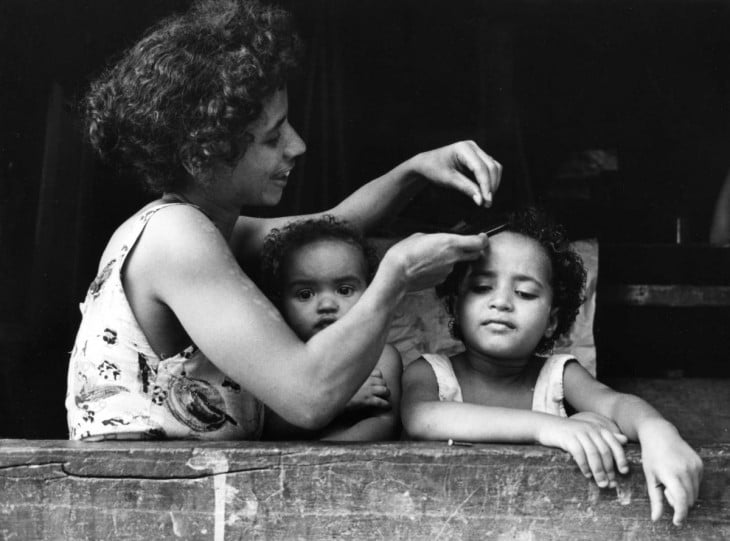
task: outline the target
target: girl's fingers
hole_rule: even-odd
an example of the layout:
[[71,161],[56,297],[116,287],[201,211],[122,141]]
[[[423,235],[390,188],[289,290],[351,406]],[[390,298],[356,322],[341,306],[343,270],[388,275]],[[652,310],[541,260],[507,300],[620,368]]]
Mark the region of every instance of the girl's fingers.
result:
[[607,478],[609,487],[614,487],[616,483],[615,479],[614,462],[614,457],[612,448],[606,440],[601,432],[590,432],[590,436],[602,463],[603,470]]
[[609,431],[605,430],[601,432],[604,440],[608,444],[617,470],[622,474],[627,474],[629,471],[629,465],[624,452],[622,441],[617,437],[621,435],[623,440],[628,439],[622,434],[618,435]]
[[653,474],[650,474],[645,471],[645,476],[647,485],[647,489],[650,502],[651,516],[651,521],[658,521],[663,512],[664,487],[656,478]]
[[665,497],[674,510],[673,523],[678,526],[686,519],[689,507],[689,505],[686,491],[677,478],[672,480],[668,481],[663,492]]
[[589,478],[592,476],[590,467],[587,460],[585,452],[581,444],[576,440],[568,445],[567,448],[568,451],[571,455],[578,466],[581,472],[585,477]]
[[586,458],[595,481],[599,487],[603,488],[603,487],[607,486],[609,481],[606,474],[600,452],[597,449],[592,439],[588,436],[584,434],[579,434],[577,437],[585,452]]

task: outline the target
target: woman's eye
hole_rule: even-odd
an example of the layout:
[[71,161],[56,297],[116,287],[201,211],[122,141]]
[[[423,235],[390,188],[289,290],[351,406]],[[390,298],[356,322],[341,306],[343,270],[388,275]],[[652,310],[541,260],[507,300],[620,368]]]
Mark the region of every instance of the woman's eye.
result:
[[305,301],[311,299],[314,295],[313,291],[309,289],[303,289],[305,290],[300,290],[295,293],[296,298],[300,300]]
[[277,146],[280,140],[280,134],[275,135],[277,136],[267,139],[265,142],[266,145],[274,147]]
[[339,294],[344,296],[348,296],[352,295],[355,291],[354,287],[349,285],[344,285],[339,287],[337,291],[338,291]]

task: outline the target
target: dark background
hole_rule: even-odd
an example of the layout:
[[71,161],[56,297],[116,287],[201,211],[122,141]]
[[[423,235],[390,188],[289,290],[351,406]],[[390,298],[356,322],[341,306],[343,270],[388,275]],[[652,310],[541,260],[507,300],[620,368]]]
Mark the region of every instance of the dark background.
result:
[[[285,214],[326,209],[358,186],[418,152],[465,138],[473,139],[505,165],[504,175],[497,201],[497,211],[530,201],[550,204],[574,237],[597,237],[602,248],[601,283],[730,284],[729,249],[706,246],[715,198],[730,164],[730,3],[718,1],[468,1],[309,0],[283,2],[296,16],[307,50],[302,76],[290,86],[291,118],[310,148],[279,208],[262,212]],[[63,402],[68,353],[78,321],[78,305],[93,275],[105,241],[116,225],[149,198],[133,181],[98,163],[81,141],[74,107],[90,80],[114,54],[133,43],[153,20],[189,6],[185,0],[4,0],[0,2],[0,415],[0,437],[66,437]],[[653,376],[681,373],[688,376],[728,377],[729,308],[646,309],[606,306],[597,317],[600,374]],[[477,217],[469,202],[457,195],[428,189],[383,234],[391,235],[446,228]],[[614,159],[616,167],[563,174],[576,159],[598,149]],[[676,245],[678,219],[683,225],[682,245]]]

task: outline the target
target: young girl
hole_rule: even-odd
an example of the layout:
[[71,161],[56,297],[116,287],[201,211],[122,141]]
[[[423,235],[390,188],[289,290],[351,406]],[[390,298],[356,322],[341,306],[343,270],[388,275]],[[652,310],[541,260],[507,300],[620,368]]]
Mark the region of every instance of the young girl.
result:
[[[410,364],[404,374],[402,412],[404,427],[410,437],[420,439],[451,439],[478,442],[538,443],[563,449],[571,454],[586,477],[593,476],[599,487],[615,486],[614,462],[620,473],[629,472],[622,446],[629,438],[642,444],[642,460],[654,521],[662,514],[662,491],[674,509],[674,524],[680,524],[697,497],[703,462],[669,422],[647,403],[637,397],[616,392],[596,380],[570,355],[549,355],[552,344],[571,327],[581,303],[585,274],[580,257],[567,247],[562,231],[535,209],[512,215],[505,230],[491,237],[486,254],[476,262],[457,265],[440,290],[453,317],[453,333],[464,342],[466,350],[451,358],[428,354]],[[568,419],[566,405],[581,413]]]
[[[274,229],[264,243],[262,270],[262,288],[280,310],[284,318],[301,340],[306,341],[345,315],[361,296],[375,273],[378,264],[374,250],[361,235],[331,215],[326,215],[320,218],[292,223],[282,229]],[[331,424],[320,431],[308,431],[287,423],[272,412],[267,413],[263,439],[307,439],[314,438],[349,441],[372,441],[394,439],[399,430],[400,380],[402,369],[400,355],[393,346],[386,344],[372,373]]]

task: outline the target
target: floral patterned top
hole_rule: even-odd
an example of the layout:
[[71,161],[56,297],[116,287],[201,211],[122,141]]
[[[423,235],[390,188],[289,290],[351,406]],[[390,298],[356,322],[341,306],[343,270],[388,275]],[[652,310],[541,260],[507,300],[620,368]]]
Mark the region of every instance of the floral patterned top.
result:
[[153,351],[133,314],[122,285],[122,273],[126,257],[149,222],[158,212],[176,203],[157,206],[138,214],[123,234],[121,250],[104,263],[88,290],[85,300],[80,306],[82,319],[70,357],[66,401],[70,439],[96,441],[112,439],[259,439],[263,423],[263,404],[221,372],[193,344],[174,356],[162,359]]

